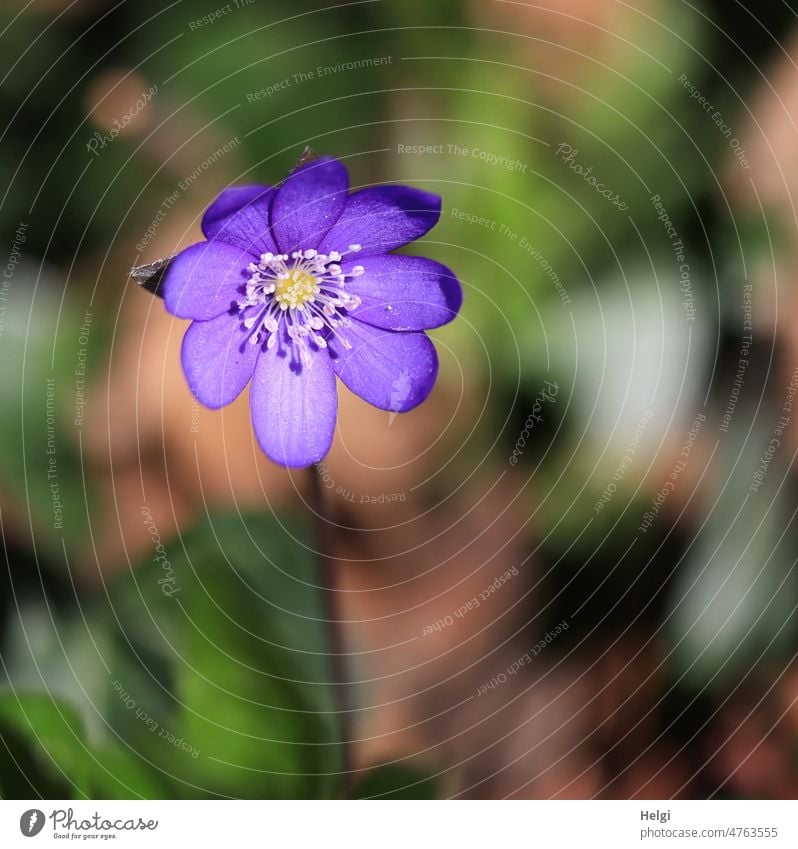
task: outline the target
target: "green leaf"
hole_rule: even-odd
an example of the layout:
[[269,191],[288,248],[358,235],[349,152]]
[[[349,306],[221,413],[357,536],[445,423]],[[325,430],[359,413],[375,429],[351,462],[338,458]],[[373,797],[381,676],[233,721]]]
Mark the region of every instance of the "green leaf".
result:
[[364,778],[356,788],[355,795],[357,799],[437,799],[437,784],[434,778],[415,769],[396,764],[384,764],[377,767]]
[[98,799],[126,799],[131,798],[160,799],[169,797],[166,783],[160,773],[137,754],[120,745],[102,744],[92,751],[97,763],[90,778],[91,798]]
[[19,798],[162,798],[167,795],[165,785],[141,758],[124,748],[120,741],[108,742],[93,748],[88,741],[79,711],[65,700],[53,698],[44,693],[17,693],[5,691],[0,695],[0,739],[4,745],[0,749],[0,789],[4,798],[15,796]]
[[80,788],[87,789],[89,772],[86,744],[79,715],[73,708],[42,693],[16,693],[4,690],[0,695],[0,740],[4,744],[0,749],[0,784],[5,798],[69,798],[81,794]]
[[215,516],[182,538],[166,546],[160,560],[151,558],[120,579],[108,597],[120,624],[106,696],[111,727],[175,783],[178,794],[189,797],[200,795],[266,798],[335,796],[342,759],[327,678],[325,636],[321,621],[321,600],[314,586],[313,565],[305,544],[306,528],[267,516]]

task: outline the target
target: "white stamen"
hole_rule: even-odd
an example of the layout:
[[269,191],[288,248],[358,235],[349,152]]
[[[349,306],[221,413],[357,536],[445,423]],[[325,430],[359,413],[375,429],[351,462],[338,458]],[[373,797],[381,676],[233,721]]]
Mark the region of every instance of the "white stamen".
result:
[[328,347],[330,337],[336,338],[344,349],[351,349],[351,342],[340,335],[340,329],[351,326],[347,314],[359,307],[362,299],[345,290],[347,281],[363,274],[365,270],[362,264],[345,273],[339,263],[346,254],[361,250],[361,245],[349,245],[346,252],[331,251],[325,255],[314,249],[292,251],[291,255],[267,252],[260,255],[259,262],[248,263],[247,270],[250,276],[245,287],[245,297],[238,302],[239,311],[261,307],[257,313],[244,319],[243,326],[249,333],[249,343],[255,345],[265,342],[267,350],[271,350],[282,341],[292,345],[303,366],[312,367],[312,345],[322,350]]

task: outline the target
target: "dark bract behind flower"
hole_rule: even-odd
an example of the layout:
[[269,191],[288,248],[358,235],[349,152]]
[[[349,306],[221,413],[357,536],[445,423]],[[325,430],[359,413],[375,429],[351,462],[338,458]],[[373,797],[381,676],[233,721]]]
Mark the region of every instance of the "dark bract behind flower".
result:
[[183,339],[182,365],[192,392],[202,404],[216,409],[232,402],[251,380],[250,400],[253,425],[262,449],[275,463],[301,468],[323,459],[332,443],[337,413],[336,377],[371,405],[394,412],[406,412],[421,403],[432,390],[438,369],[436,350],[424,331],[450,322],[460,309],[463,291],[450,269],[429,259],[389,253],[427,233],[440,219],[440,197],[411,187],[391,185],[371,187],[350,193],[346,167],[329,156],[298,166],[280,187],[244,186],[225,189],[203,215],[202,228],[207,241],[188,247],[171,261],[162,285],[165,306],[176,316],[193,320]]

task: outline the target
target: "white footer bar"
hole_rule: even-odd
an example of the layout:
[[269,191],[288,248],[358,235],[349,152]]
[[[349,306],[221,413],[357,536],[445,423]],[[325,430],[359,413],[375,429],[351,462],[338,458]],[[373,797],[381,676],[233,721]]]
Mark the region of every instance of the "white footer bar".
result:
[[179,849],[183,846],[260,847],[331,849],[405,849],[415,846],[454,849],[552,846],[567,849],[624,849],[628,847],[736,847],[740,849],[798,847],[798,802],[764,801],[679,801],[675,802],[597,801],[351,801],[169,801],[51,802],[31,801],[0,801],[0,847],[81,844]]

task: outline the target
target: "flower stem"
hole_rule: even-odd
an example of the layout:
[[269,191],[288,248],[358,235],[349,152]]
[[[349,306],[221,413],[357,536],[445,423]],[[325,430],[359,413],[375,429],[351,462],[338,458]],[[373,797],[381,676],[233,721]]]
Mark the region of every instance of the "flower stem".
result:
[[318,585],[322,595],[324,623],[326,629],[331,680],[340,732],[343,768],[342,785],[344,798],[351,797],[354,781],[352,766],[352,715],[350,685],[346,664],[345,643],[339,600],[342,590],[337,587],[337,570],[332,548],[331,533],[332,527],[325,510],[325,501],[321,485],[321,475],[318,467],[315,463],[309,470],[309,500],[313,518],[315,545],[314,558]]

